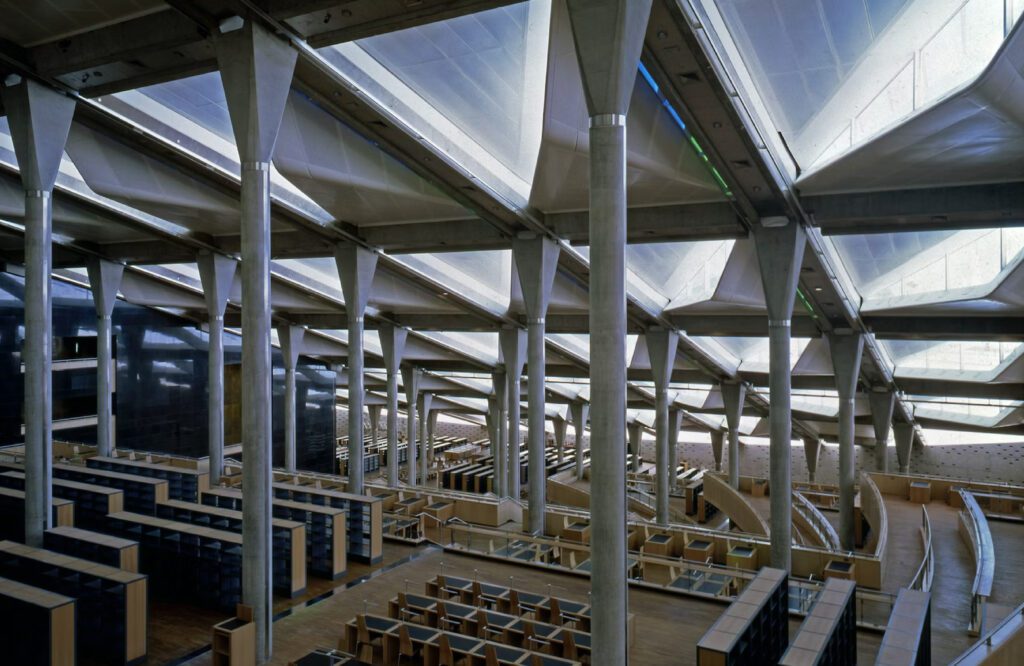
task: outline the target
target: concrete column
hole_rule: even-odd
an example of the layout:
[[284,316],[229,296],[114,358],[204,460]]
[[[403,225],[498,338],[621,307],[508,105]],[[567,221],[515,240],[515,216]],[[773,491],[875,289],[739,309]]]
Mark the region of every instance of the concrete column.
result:
[[498,420],[501,416],[497,398],[491,395],[488,399],[488,410],[485,414],[485,420],[488,437],[489,450],[492,457],[496,456],[498,437]]
[[592,543],[602,545],[592,551],[591,598],[592,605],[593,665],[598,666],[627,664],[625,621],[627,616],[625,463],[622,448],[625,435],[626,375],[625,241],[626,237],[626,119],[650,12],[651,0],[568,0],[567,5],[590,122],[589,228],[590,248],[590,356],[591,402],[593,408],[591,486],[600,491],[592,495]]
[[[300,326],[282,324],[277,327],[279,340],[285,372],[284,414],[285,426],[284,461],[285,469],[290,472],[295,472],[297,468],[297,423],[296,400],[296,370],[298,358],[303,346],[305,329]],[[349,419],[351,420],[351,401]]]
[[636,472],[640,471],[642,436],[643,431],[640,423],[634,421],[627,424],[628,442],[628,447],[632,457],[631,471]]
[[420,471],[420,479],[422,484],[427,484],[429,476],[429,416],[431,411],[433,395],[428,392],[420,392],[418,410],[420,423],[420,449],[419,453]]
[[575,436],[575,468],[577,480],[582,480],[584,475],[584,453],[583,442],[590,409],[589,403],[582,401],[571,402],[569,407],[571,419],[573,423]]
[[838,428],[839,436],[839,536],[842,547],[847,550],[853,550],[855,546],[854,502],[855,492],[855,398],[859,376],[864,337],[860,334],[839,334],[833,333],[828,335],[836,385],[839,398]]
[[739,489],[740,462],[739,430],[745,399],[746,385],[738,382],[722,382],[721,390],[728,428],[728,459],[729,483],[734,489]]
[[545,319],[558,261],[560,249],[556,243],[546,237],[529,234],[513,239],[513,253],[527,317],[528,331],[528,406],[529,498],[530,506],[539,508],[529,512],[529,531],[534,534],[544,534],[544,516],[546,504],[546,480],[544,452],[545,446]]
[[272,653],[271,486],[272,471],[271,446],[270,262],[270,164],[298,53],[289,44],[249,20],[239,28],[218,36],[215,43],[218,63],[241,164],[242,401],[243,491],[243,569],[242,602],[253,607],[256,630],[256,662],[268,661]]
[[25,366],[24,385],[25,459],[25,544],[41,548],[44,531],[51,526],[52,486],[52,389],[51,375],[52,355],[51,273],[52,243],[52,192],[75,108],[74,100],[32,81],[8,77],[2,95],[25,196],[25,275],[24,286],[25,334],[21,358]]
[[564,454],[567,425],[567,421],[560,414],[552,418],[552,423],[553,427],[555,444],[557,451],[557,461],[560,463],[564,462]]
[[400,365],[403,354],[408,331],[402,328],[398,328],[389,323],[384,323],[380,325],[379,334],[387,377],[387,419],[386,428],[388,467],[387,472],[388,485],[392,488],[397,488],[399,484],[398,439],[398,378],[401,371]]
[[417,439],[416,420],[419,395],[419,386],[422,375],[422,371],[418,368],[410,367],[402,367],[403,383],[406,395],[407,406],[407,485],[416,485],[417,471]]
[[[725,434],[720,431],[712,431],[709,433],[710,437],[712,450],[716,472],[722,472],[722,467],[723,453]],[[732,465],[730,460],[730,474]],[[730,484],[732,480],[730,477]],[[738,475],[737,482],[738,484]]]
[[770,566],[788,571],[791,567],[792,528],[791,513],[791,444],[792,426],[791,403],[791,319],[805,244],[805,233],[799,223],[781,218],[768,218],[754,226],[754,237],[769,320],[769,393],[770,463],[769,467],[770,501]]
[[371,445],[374,450],[376,450],[378,446],[379,424],[379,419],[382,407],[381,405],[377,404],[367,406],[368,417],[370,421],[371,431]]
[[223,472],[224,448],[224,348],[223,343],[224,313],[237,268],[237,262],[229,257],[204,251],[198,255],[197,262],[208,313],[209,330],[208,365],[208,442],[210,485],[217,485]]
[[896,446],[899,468],[899,473],[907,475],[910,471],[910,456],[914,438],[914,429],[912,424],[906,423],[895,423],[893,426],[893,432]]
[[875,470],[883,473],[888,471],[888,457],[887,452],[889,436],[895,404],[895,392],[886,389],[882,390],[872,390],[868,395],[875,436],[875,448],[874,452]]
[[508,439],[506,458],[506,488],[508,496],[518,500],[521,494],[520,490],[521,478],[520,472],[521,418],[521,378],[524,362],[523,352],[527,342],[527,333],[522,329],[511,327],[503,327],[499,333],[500,343],[505,366],[507,381]]
[[671,477],[671,487],[674,488],[677,481],[677,475],[676,470],[678,469],[680,456],[679,447],[679,435],[682,425],[684,414],[684,410],[677,408],[669,408],[669,444],[671,459],[670,463]]
[[370,294],[378,257],[376,253],[364,247],[346,244],[335,247],[335,258],[343,292],[348,323],[348,391],[349,409],[348,432],[348,456],[349,462],[348,491],[357,494],[363,494],[364,482],[363,412],[365,392],[364,386],[363,317]]
[[508,476],[506,471],[508,458],[508,385],[508,380],[506,371],[492,372],[492,383],[498,406],[498,413],[499,421],[497,429],[497,438],[493,460],[494,472],[494,480],[493,484],[495,493],[498,497],[508,497]]
[[93,257],[86,263],[90,285],[97,314],[97,449],[100,456],[109,456],[115,447],[115,436],[113,420],[113,385],[112,313],[123,274],[124,265]]
[[646,332],[645,337],[655,388],[656,404],[656,521],[660,524],[668,524],[670,519],[669,498],[671,483],[674,473],[670,448],[669,387],[676,356],[679,336],[677,332],[659,327],[652,327]]
[[428,456],[428,461],[432,466],[434,459],[435,434],[439,411],[434,408],[427,413],[427,438],[428,444],[427,448]]
[[805,456],[808,472],[808,483],[816,483],[816,473],[821,446],[821,441],[820,437],[810,437],[804,436],[803,441]]

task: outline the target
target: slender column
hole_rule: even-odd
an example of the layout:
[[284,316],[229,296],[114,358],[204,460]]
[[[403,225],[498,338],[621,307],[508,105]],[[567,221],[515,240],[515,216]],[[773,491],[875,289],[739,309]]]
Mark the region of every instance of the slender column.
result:
[[770,513],[770,566],[789,572],[791,568],[792,530],[791,509],[791,445],[792,425],[791,402],[791,329],[790,324],[805,244],[804,230],[799,223],[781,218],[767,218],[754,227],[754,236],[769,320],[769,417],[770,439],[769,457]]
[[529,512],[529,531],[534,534],[544,534],[546,498],[545,431],[545,319],[559,256],[559,246],[547,237],[525,234],[513,239],[513,252],[528,321],[528,407],[529,497],[530,506],[537,508]]
[[296,370],[298,357],[301,352],[304,339],[305,329],[300,326],[288,325],[278,325],[278,336],[283,358],[285,374],[284,412],[285,426],[285,444],[284,449],[285,469],[290,472],[295,472],[297,468],[297,424],[296,401]]
[[[515,499],[520,499],[521,470],[520,466],[521,446],[521,378],[524,362],[523,353],[527,336],[527,332],[519,328],[503,327],[499,334],[500,343],[506,371],[507,387],[508,434],[506,458],[506,494]],[[537,513],[530,511],[531,515]]]
[[485,415],[485,420],[488,437],[489,450],[492,457],[496,456],[497,443],[498,439],[498,421],[500,414],[497,397],[491,396],[488,399],[488,409]]
[[908,474],[909,472],[911,450],[914,439],[914,429],[912,424],[906,423],[895,423],[893,426],[893,431],[896,447],[900,474]]
[[590,122],[589,227],[590,249],[590,401],[593,408],[593,426],[591,430],[591,487],[598,491],[591,495],[592,542],[601,546],[592,551],[591,583],[593,656],[595,666],[627,664],[625,621],[627,617],[625,460],[621,449],[625,438],[626,376],[625,242],[626,238],[626,120],[652,0],[568,0],[567,5]]
[[570,402],[570,415],[573,423],[575,436],[575,468],[577,480],[582,480],[584,475],[584,453],[583,442],[590,409],[589,403],[582,401]]
[[378,439],[379,433],[379,419],[382,407],[381,405],[377,404],[367,406],[368,417],[370,422],[371,434],[371,446],[373,450],[377,449],[379,443]]
[[[716,473],[722,471],[723,450],[724,446],[725,433],[718,431],[710,431],[710,437],[712,450]],[[731,459],[730,461],[730,474],[731,472]]]
[[670,519],[669,508],[669,498],[671,482],[674,475],[674,470],[670,448],[669,385],[676,357],[678,344],[678,333],[659,327],[652,327],[646,333],[645,337],[655,388],[656,410],[656,521],[660,524],[668,524]]
[[416,485],[417,471],[417,435],[416,426],[417,406],[419,395],[419,384],[423,372],[418,368],[410,367],[403,367],[402,372],[407,404],[407,485]]
[[256,627],[256,662],[267,662],[272,654],[271,483],[272,477],[271,434],[270,253],[270,164],[298,53],[285,42],[251,21],[245,21],[242,26],[219,36],[214,44],[241,164],[242,399],[243,491],[243,562],[242,601],[253,608]]
[[721,390],[728,428],[728,461],[729,483],[734,489],[739,489],[740,462],[739,430],[745,399],[746,385],[738,382],[724,382],[721,386]]
[[439,412],[438,410],[434,409],[429,411],[427,418],[428,447],[427,448],[429,461],[432,466],[434,459],[434,451],[435,441],[434,439]]
[[670,466],[671,482],[671,487],[674,489],[678,479],[677,472],[680,457],[679,453],[679,434],[682,427],[682,423],[684,415],[684,410],[677,408],[669,408],[669,445],[671,456]]
[[631,470],[634,472],[639,472],[641,467],[640,463],[641,457],[642,433],[642,427],[640,423],[636,422],[632,422],[627,425],[628,441],[628,445],[629,449],[632,454],[632,461]]
[[93,257],[88,260],[87,267],[90,285],[97,313],[97,448],[100,456],[109,456],[115,447],[115,436],[113,420],[113,385],[112,313],[123,274],[124,265]]
[[875,470],[883,473],[888,471],[888,457],[887,452],[888,442],[895,402],[895,393],[890,390],[885,389],[881,390],[872,390],[869,394],[869,400],[875,436],[875,448],[874,452]]
[[494,492],[500,497],[508,497],[507,483],[508,477],[506,471],[508,456],[507,452],[508,436],[508,381],[506,372],[501,371],[492,373],[492,382],[495,395],[498,405],[498,413],[499,419],[495,455],[493,460],[494,472]]
[[348,431],[348,459],[349,463],[348,488],[349,493],[362,494],[364,486],[364,473],[363,412],[365,392],[364,385],[364,356],[363,352],[364,314],[370,294],[378,257],[376,253],[364,247],[353,245],[340,245],[335,248],[336,263],[344,296],[348,326],[348,394],[349,408]]
[[421,392],[419,406],[420,434],[420,449],[419,454],[421,483],[427,484],[429,476],[429,416],[431,411],[433,395],[428,392]]
[[387,377],[387,418],[386,429],[388,466],[387,473],[388,485],[392,488],[397,488],[399,483],[398,440],[398,408],[399,402],[398,391],[400,364],[403,354],[408,331],[402,328],[398,328],[389,323],[382,323],[379,330],[379,334]]
[[558,463],[564,462],[564,454],[567,424],[565,418],[559,415],[552,418],[552,422],[554,433],[554,438],[557,451],[557,459]]
[[223,255],[204,252],[198,255],[197,262],[208,313],[209,330],[208,363],[208,442],[210,485],[218,485],[223,471],[224,447],[224,348],[223,343],[224,313],[236,272],[237,262],[233,259]]
[[855,549],[854,502],[855,490],[855,396],[858,382],[863,346],[863,336],[859,334],[832,334],[828,335],[839,402],[838,424],[839,442],[839,534],[842,547],[847,550]]
[[51,267],[52,245],[52,192],[75,108],[74,100],[32,81],[9,76],[2,93],[25,196],[25,273],[24,290],[25,334],[22,352],[24,367],[25,479],[25,538],[28,545],[42,548],[43,532],[51,526],[52,422],[52,320]]
[[804,436],[803,442],[805,453],[805,458],[808,471],[808,483],[816,483],[816,473],[821,446],[821,441],[820,437],[810,437]]

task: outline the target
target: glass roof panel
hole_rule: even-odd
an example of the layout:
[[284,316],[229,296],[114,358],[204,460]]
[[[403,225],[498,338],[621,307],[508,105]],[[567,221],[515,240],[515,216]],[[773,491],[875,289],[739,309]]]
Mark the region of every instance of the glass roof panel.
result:
[[1015,342],[985,341],[935,341],[913,340],[881,340],[895,362],[897,374],[905,374],[918,375],[925,371],[989,372],[994,370],[1009,358],[1024,348],[1024,344]]
[[1024,245],[1024,228],[949,230],[861,235],[841,235],[828,238],[864,299],[893,298],[931,294],[986,285],[1008,266],[1020,260]]
[[550,2],[524,2],[359,40],[357,44],[429,103],[454,121],[486,150],[527,181],[532,177],[539,144]]
[[626,258],[628,268],[647,284],[664,297],[673,301],[682,300],[693,302],[709,298],[716,288],[735,240],[656,243],[627,245]]
[[337,270],[337,265],[333,257],[318,257],[301,259],[281,259],[272,261],[272,273],[281,277],[297,282],[306,287],[311,287],[344,304],[344,299]]
[[[712,348],[717,344],[731,355],[740,360],[739,370],[750,372],[767,372],[769,360],[769,342],[767,338],[751,337],[716,337],[696,336],[692,338],[704,346]],[[804,350],[810,342],[810,338],[802,338],[792,337],[790,346],[791,366],[795,366]]]
[[499,335],[495,332],[453,332],[421,331],[421,335],[461,354],[471,356],[488,364],[497,364],[499,360],[498,352],[499,346]]
[[451,291],[459,294],[495,314],[504,314],[508,309],[511,297],[512,250],[481,250],[476,251],[441,253],[402,254],[390,255],[396,260],[438,282]]
[[978,75],[990,61],[1021,11],[1020,4],[1000,0],[753,0],[701,0],[729,51],[734,47],[743,63],[734,64],[750,77],[775,126],[785,135],[786,147],[805,171],[845,152],[893,126],[898,121],[946,96]]

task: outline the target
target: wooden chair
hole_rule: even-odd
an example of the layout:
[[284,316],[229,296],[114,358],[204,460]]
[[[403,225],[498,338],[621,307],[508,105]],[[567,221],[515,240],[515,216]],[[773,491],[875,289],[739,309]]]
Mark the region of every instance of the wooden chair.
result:
[[523,622],[523,647],[528,650],[532,650],[540,652],[550,652],[551,642],[549,639],[537,636],[533,622]]
[[441,575],[437,575],[437,586],[439,598],[445,599],[445,598],[449,599],[458,595],[458,591],[448,587],[445,576]]
[[579,660],[575,637],[573,633],[569,631],[564,631],[562,639],[562,658],[569,659],[575,661]]
[[439,637],[438,642],[438,666],[458,666],[461,664],[466,663],[466,659],[456,661],[448,636],[442,633]]
[[374,647],[379,646],[383,649],[381,638],[373,639],[370,634],[366,621],[365,615],[359,613],[356,618],[357,626],[357,640],[355,650],[357,656],[359,660],[367,663],[373,663]]
[[530,614],[535,616],[536,610],[535,606],[521,602],[519,596],[518,590],[509,588],[509,603],[513,614],[520,615]]
[[575,626],[576,619],[573,615],[568,615],[562,612],[557,598],[553,597],[549,597],[549,622],[553,624],[559,624],[566,625],[571,624]]
[[500,642],[504,642],[506,632],[503,628],[492,627],[489,623],[486,613],[482,612],[478,614],[478,636],[485,640],[491,640]]
[[438,602],[436,611],[438,623],[437,621],[438,630],[439,629],[446,631],[453,631],[457,633],[461,633],[462,627],[462,621],[456,618],[451,618],[449,617],[444,603]]
[[414,621],[424,625],[425,622],[424,614],[409,607],[407,596],[405,592],[399,592],[398,597],[399,619],[406,621]]
[[485,648],[485,666],[500,666],[500,664],[495,646],[491,645],[487,645]]
[[407,626],[403,623],[399,628],[399,651],[398,664],[402,664],[402,657],[410,657],[410,664],[417,655],[417,649],[413,643]]

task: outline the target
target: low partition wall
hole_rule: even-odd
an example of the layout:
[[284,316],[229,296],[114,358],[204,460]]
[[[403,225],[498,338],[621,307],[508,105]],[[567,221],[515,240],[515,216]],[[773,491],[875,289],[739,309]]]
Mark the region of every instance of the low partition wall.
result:
[[[630,519],[627,524],[629,533],[628,548],[637,552],[653,534],[666,534],[672,538],[662,548],[666,556],[679,559],[684,558],[692,541],[707,542],[706,554],[713,562],[726,563],[730,552],[735,546],[744,546],[752,551],[751,560],[756,566],[767,565],[770,561],[770,540],[764,536],[710,529],[705,527],[675,524],[664,526]],[[826,568],[832,562],[852,565],[851,574],[859,586],[876,590],[881,590],[884,552],[880,555],[855,552],[838,552],[820,548],[794,545],[792,551],[792,572],[793,577],[822,579]],[[590,515],[586,510],[569,507],[559,507],[548,505],[545,520],[545,530],[551,535],[575,534],[579,531],[571,527],[573,523],[589,523]],[[696,550],[691,550],[688,560],[704,562],[705,558],[695,559]],[[524,508],[524,521],[529,509]]]
[[738,491],[730,486],[721,474],[706,473],[703,478],[704,484],[703,493],[706,500],[710,502],[727,516],[742,531],[746,533],[764,536],[768,536],[769,530],[767,523],[747,499]]
[[910,483],[915,482],[927,482],[930,486],[930,498],[935,499],[941,499],[954,506],[960,506],[957,490],[964,489],[980,493],[997,493],[1020,497],[1024,497],[1024,486],[1001,483],[989,483],[943,477],[920,475],[910,475],[874,472],[869,475],[874,481],[880,492],[884,495],[895,495],[906,499],[909,495]]
[[840,541],[834,527],[815,505],[808,500],[801,492],[794,490],[792,494],[793,501],[792,506],[792,516],[794,525],[798,527],[802,533],[813,538],[815,542],[809,545],[836,551],[840,550]]
[[860,479],[860,491],[859,496],[862,515],[870,527],[870,535],[865,544],[864,550],[881,557],[885,553],[888,534],[888,525],[887,512],[881,492],[875,483],[871,475],[862,471]]
[[413,497],[422,499],[425,507],[440,502],[450,502],[454,504],[453,517],[468,523],[497,527],[511,521],[521,521],[523,517],[523,509],[519,503],[509,498],[500,499],[479,494],[434,488],[423,488],[406,486],[396,489],[390,488],[382,484],[371,483],[366,484],[367,492],[384,500],[386,511],[391,511],[396,503]]

